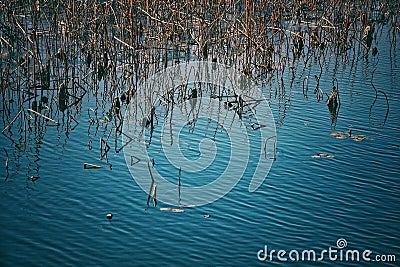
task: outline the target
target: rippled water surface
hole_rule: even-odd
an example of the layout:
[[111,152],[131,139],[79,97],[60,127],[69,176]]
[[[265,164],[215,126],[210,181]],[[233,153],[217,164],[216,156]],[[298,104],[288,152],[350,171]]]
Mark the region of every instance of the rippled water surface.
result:
[[[109,161],[99,159],[99,136],[113,140],[114,133],[103,123],[93,123],[90,109],[95,107],[95,98],[90,94],[83,99],[81,112],[70,114],[77,122],[73,121],[66,115],[59,118],[61,125],[57,127],[33,127],[28,134],[26,150],[17,149],[10,140],[16,138],[19,145],[24,136],[15,128],[0,139],[1,147],[8,151],[9,163],[8,176],[5,167],[0,168],[1,177],[6,180],[0,184],[0,199],[2,215],[0,222],[0,258],[3,266],[53,266],[57,265],[106,266],[120,265],[125,266],[241,266],[266,265],[272,262],[259,262],[256,253],[267,245],[270,250],[300,250],[313,249],[319,251],[335,246],[339,238],[347,239],[347,249],[371,250],[374,254],[394,254],[400,260],[399,187],[400,119],[400,71],[398,49],[389,49],[389,40],[382,38],[377,56],[361,57],[353,64],[339,58],[327,58],[323,64],[319,87],[330,93],[333,77],[337,79],[341,103],[337,121],[333,123],[325,101],[318,102],[313,92],[316,85],[314,75],[320,75],[318,61],[298,62],[283,77],[285,92],[274,82],[263,88],[274,115],[277,128],[277,155],[267,178],[257,191],[250,193],[248,189],[251,177],[246,174],[232,191],[217,201],[204,206],[185,208],[183,214],[158,210],[168,206],[161,202],[157,207],[146,207],[147,195],[136,183],[126,165],[123,150],[116,154],[113,143],[107,156]],[[217,166],[191,179],[189,184],[195,186],[212,181],[213,172],[219,173],[224,166],[229,149],[223,130],[216,146],[221,156],[216,161]],[[198,139],[190,140],[191,135],[183,135],[181,141],[188,159],[195,159],[199,156]],[[155,155],[156,166],[160,161],[160,171],[166,174],[171,173],[171,182],[178,174],[178,168],[164,166],[163,157]],[[331,132],[347,132],[351,129],[353,137],[360,134],[361,142],[349,137],[342,139],[332,137]],[[309,79],[308,99],[303,93],[303,82],[307,75]],[[100,169],[83,169],[84,162],[105,167]],[[387,103],[382,91],[387,95],[390,111],[386,119]],[[322,152],[335,157],[311,157]],[[4,151],[0,151],[3,167],[6,156]],[[336,266],[338,262],[324,261],[326,265]],[[108,213],[113,213],[112,221],[105,218]],[[9,123],[1,121],[1,130]],[[65,129],[68,119],[71,126],[69,130]],[[208,124],[200,119],[199,124]],[[189,175],[184,170],[182,176]]]

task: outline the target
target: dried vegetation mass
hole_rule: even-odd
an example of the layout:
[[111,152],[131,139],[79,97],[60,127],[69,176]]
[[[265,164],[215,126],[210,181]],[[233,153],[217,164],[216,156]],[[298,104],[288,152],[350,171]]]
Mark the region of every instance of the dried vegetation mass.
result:
[[[271,90],[271,96],[285,98],[284,73],[294,71],[296,63],[305,66],[309,63],[323,64],[323,60],[333,56],[345,60],[352,58],[375,56],[379,53],[376,44],[379,40],[379,32],[385,24],[394,50],[399,32],[399,1],[356,1],[348,0],[326,1],[309,0],[305,1],[202,1],[138,1],[52,0],[34,1],[8,0],[0,2],[0,66],[1,110],[7,130],[18,118],[39,120],[48,124],[59,125],[59,119],[66,111],[70,115],[63,120],[70,126],[76,124],[75,116],[80,110],[83,96],[89,94],[98,99],[99,103],[112,103],[112,108],[101,117],[105,122],[112,122],[114,117],[120,117],[121,105],[128,103],[135,96],[139,81],[160,70],[183,61],[194,60],[206,60],[233,66],[260,84],[267,85],[273,80],[279,85]],[[319,101],[325,96],[330,110],[336,111],[338,104],[338,87],[329,95],[318,86],[321,75],[312,74],[317,83],[314,93]],[[308,75],[302,91],[308,97]]]

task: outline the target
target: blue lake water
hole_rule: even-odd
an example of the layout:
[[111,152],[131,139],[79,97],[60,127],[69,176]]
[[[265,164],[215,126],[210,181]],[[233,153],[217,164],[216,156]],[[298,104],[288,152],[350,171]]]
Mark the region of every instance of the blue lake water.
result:
[[[5,167],[0,167],[0,177],[8,178],[0,184],[0,199],[2,215],[0,222],[0,256],[3,266],[222,266],[284,265],[276,259],[263,262],[257,259],[257,252],[267,245],[269,250],[312,250],[321,251],[335,246],[339,237],[347,240],[347,249],[372,250],[373,254],[396,255],[397,262],[381,265],[397,266],[400,259],[400,182],[400,113],[400,82],[399,48],[389,49],[389,40],[383,32],[377,56],[356,56],[354,65],[340,57],[327,57],[323,64],[319,86],[329,94],[333,78],[337,79],[341,103],[337,121],[333,124],[325,101],[318,102],[313,92],[316,85],[314,76],[320,73],[318,62],[311,58],[306,65],[303,58],[294,63],[293,71],[287,70],[283,77],[285,92],[275,79],[262,90],[269,101],[277,128],[277,156],[266,179],[257,191],[250,193],[248,189],[251,178],[246,174],[231,191],[221,199],[207,205],[183,209],[184,213],[175,213],[158,209],[169,206],[159,202],[157,207],[146,207],[147,195],[133,179],[126,164],[123,151],[116,153],[112,144],[107,155],[109,164],[99,158],[99,137],[112,139],[114,134],[106,123],[91,120],[96,101],[94,93],[90,92],[83,98],[81,106],[71,110],[69,114],[59,115],[60,126],[32,126],[26,132],[26,143],[18,121],[0,139],[1,147],[8,151],[9,159],[8,177]],[[221,163],[193,180],[191,185],[201,185],[212,180],[213,171],[218,172],[223,168],[226,138],[223,131],[216,145],[222,155]],[[325,260],[319,263],[303,262],[292,263],[301,266],[309,265],[354,266],[362,264],[374,266],[376,263],[356,263]],[[353,135],[361,135],[361,142],[349,137],[343,139],[335,138],[331,132],[348,132],[350,128]],[[186,152],[187,157],[196,159],[198,152],[196,138]],[[110,107],[109,103],[103,103],[97,112],[100,119]],[[303,93],[303,80],[309,75],[308,99]],[[375,88],[387,94],[389,111],[386,119],[387,106],[384,94],[376,94],[371,82],[372,77]],[[84,162],[105,167],[101,169],[83,169]],[[166,166],[161,172],[177,174],[177,169]],[[335,157],[312,158],[319,153],[325,153]],[[1,164],[5,164],[6,153],[0,150]],[[180,141],[190,143],[192,136],[184,136]],[[0,126],[2,130],[9,122],[2,120]],[[112,221],[105,218],[108,213],[113,213]],[[164,157],[155,156],[157,165]],[[19,109],[14,106],[12,119]],[[122,141],[121,135],[118,140],[120,146]]]

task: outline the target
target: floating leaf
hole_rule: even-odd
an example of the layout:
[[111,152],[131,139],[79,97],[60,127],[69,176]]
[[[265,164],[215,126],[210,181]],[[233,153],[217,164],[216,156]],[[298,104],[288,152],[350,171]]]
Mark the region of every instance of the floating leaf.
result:
[[366,135],[362,134],[358,135],[354,135],[350,136],[353,140],[358,142],[360,141],[364,141],[366,139]]
[[345,132],[331,132],[330,135],[336,138],[341,139],[345,139],[350,136],[349,135],[349,134]]

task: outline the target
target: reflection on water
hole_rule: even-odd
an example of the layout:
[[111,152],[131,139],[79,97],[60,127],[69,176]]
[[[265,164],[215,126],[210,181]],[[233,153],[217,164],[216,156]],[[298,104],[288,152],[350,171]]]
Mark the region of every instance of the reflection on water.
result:
[[[0,254],[6,265],[92,264],[111,265],[121,261],[142,265],[169,263],[173,265],[257,265],[257,251],[267,244],[276,249],[318,249],[334,245],[339,236],[347,239],[349,248],[370,249],[377,253],[398,253],[398,227],[399,119],[398,12],[398,3],[367,1],[361,6],[355,3],[307,1],[274,7],[262,1],[256,4],[225,3],[220,7],[210,1],[204,9],[187,3],[185,12],[157,2],[146,5],[135,1],[98,3],[78,1],[63,4],[52,1],[36,2],[33,7],[16,1],[2,1],[0,17],[1,142],[0,173],[3,178],[0,200],[4,216],[0,223],[2,239]],[[258,139],[261,126],[245,108],[247,104],[257,104],[257,97],[243,99],[232,92],[213,94],[207,84],[197,84],[159,96],[156,106],[152,94],[144,95],[138,89],[145,79],[168,67],[198,59],[227,64],[258,85],[272,108],[278,135],[268,137],[264,145],[273,148],[266,158],[274,162],[267,178],[254,193],[250,193],[249,188],[257,163],[257,157],[251,157],[243,178],[228,195],[211,204],[196,208],[187,202],[186,187],[207,185],[225,167],[229,153],[227,131],[232,123],[242,124],[250,133],[249,140]],[[173,206],[162,203],[162,186],[149,180],[145,194],[131,177],[124,158],[124,151],[139,140],[122,130],[127,125],[123,115],[129,112],[140,122],[128,124],[146,137],[149,155],[145,171],[151,173],[158,171],[176,186]],[[196,176],[178,162],[173,168],[159,152],[164,142],[181,146],[184,156],[191,160],[208,160],[207,156],[217,154],[213,167]],[[180,98],[186,100],[181,112],[187,117],[179,143],[164,125],[169,125],[177,115],[171,105]],[[232,119],[210,121],[197,116],[204,97],[216,100],[219,114]],[[250,154],[264,146],[252,141]],[[128,165],[135,166],[140,158],[132,154]],[[191,14],[183,24],[183,12]],[[207,140],[198,143],[199,136],[206,136]],[[85,14],[79,23],[78,14]],[[112,219],[105,218],[111,212]]]
[[[133,177],[143,190],[150,194],[155,186],[161,202],[180,206],[181,201],[187,205],[203,205],[208,204],[220,198],[232,189],[245,172],[247,176],[252,179],[248,190],[254,191],[261,185],[269,170],[276,153],[276,146],[271,147],[272,139],[276,137],[274,121],[266,99],[258,88],[241,73],[220,64],[202,61],[178,64],[152,77],[140,86],[136,94],[139,101],[128,106],[124,118],[123,133],[129,143],[124,149],[126,162]],[[179,178],[183,185],[177,188],[176,174],[179,168],[181,175]],[[151,159],[153,167],[149,170],[148,163]]]

